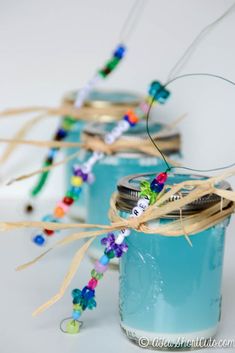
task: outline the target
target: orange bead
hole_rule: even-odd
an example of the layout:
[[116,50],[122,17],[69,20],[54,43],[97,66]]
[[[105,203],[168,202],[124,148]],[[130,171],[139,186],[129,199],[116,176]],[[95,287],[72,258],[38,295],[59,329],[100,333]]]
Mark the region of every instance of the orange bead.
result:
[[54,216],[58,218],[62,218],[65,214],[64,210],[62,210],[64,209],[60,207],[56,207],[54,211]]
[[140,120],[138,118],[132,110],[128,110],[127,114],[129,118],[129,121],[132,123],[136,123]]

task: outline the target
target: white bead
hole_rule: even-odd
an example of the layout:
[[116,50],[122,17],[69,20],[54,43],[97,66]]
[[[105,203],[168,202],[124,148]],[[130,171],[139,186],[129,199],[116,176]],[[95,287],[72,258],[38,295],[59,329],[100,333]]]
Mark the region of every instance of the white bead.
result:
[[84,163],[81,168],[82,172],[86,174],[90,173],[91,169],[91,167],[88,163]]
[[138,206],[140,207],[144,210],[146,210],[149,205],[149,200],[144,198],[142,198],[138,200],[137,205]]
[[99,151],[95,151],[93,154],[93,158],[94,157],[96,161],[100,160],[104,158],[104,153]]
[[93,173],[89,173],[88,176],[87,180],[88,184],[92,184],[95,180],[95,177]]
[[128,130],[130,127],[129,123],[125,120],[122,120],[118,122],[118,126],[120,127],[121,131],[123,131],[123,132]]
[[127,229],[123,228],[125,229],[121,229],[121,231],[120,231],[124,237],[125,237],[129,236],[131,232],[130,229],[126,228]]
[[115,140],[115,136],[112,135],[112,133],[110,133],[106,135],[105,136],[104,140],[106,144],[112,144]]
[[113,132],[111,132],[114,137],[117,138],[121,136],[122,132],[118,127],[116,127],[111,131]]
[[143,209],[141,207],[137,206],[132,209],[132,214],[134,217],[138,217],[143,213]]
[[123,234],[121,233],[119,233],[115,241],[115,243],[119,245],[123,242],[124,238]]

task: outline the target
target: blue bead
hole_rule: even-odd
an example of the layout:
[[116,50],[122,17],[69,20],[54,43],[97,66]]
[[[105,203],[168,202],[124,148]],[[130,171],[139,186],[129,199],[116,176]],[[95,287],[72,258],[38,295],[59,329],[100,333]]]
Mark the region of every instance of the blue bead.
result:
[[119,45],[116,49],[113,54],[114,56],[120,59],[122,59],[125,54],[126,50],[126,47],[122,46],[124,45]]
[[109,262],[109,260],[108,256],[104,254],[99,260],[99,262],[103,265],[107,265]]
[[54,159],[55,156],[58,151],[58,149],[56,149],[52,148],[52,150],[51,148],[48,154],[48,157]]
[[156,179],[154,179],[151,183],[150,187],[152,191],[157,192],[155,193],[160,193],[163,189],[164,188],[164,184],[161,184],[156,181]]
[[72,316],[74,320],[78,320],[80,318],[81,314],[81,312],[79,311],[73,311],[73,312]]
[[152,82],[149,88],[148,92],[150,96],[154,97],[158,91],[160,91],[162,89],[162,85],[159,83],[161,82],[155,81],[153,82]]
[[67,136],[67,132],[63,129],[61,128],[57,131],[56,138],[58,139],[62,139]]
[[53,216],[48,214],[49,215],[45,215],[42,219],[43,222],[53,222]]
[[163,89],[159,91],[156,96],[156,100],[161,104],[164,104],[170,95],[170,92],[168,90],[164,89]]
[[72,293],[72,297],[75,298],[82,296],[81,295],[81,290],[77,289],[73,289],[71,295]]
[[37,235],[33,238],[33,242],[37,245],[40,246],[44,245],[45,241],[45,239],[43,235]]
[[95,291],[86,286],[82,289],[81,296],[87,300],[88,300],[94,297],[95,295]]
[[80,195],[80,194],[82,190],[82,188],[81,187],[77,187],[73,186],[74,187],[71,187],[70,191],[75,197]]
[[129,117],[130,116],[126,115],[122,118],[127,121],[131,127],[135,126],[136,124],[137,123],[133,123],[129,121]]

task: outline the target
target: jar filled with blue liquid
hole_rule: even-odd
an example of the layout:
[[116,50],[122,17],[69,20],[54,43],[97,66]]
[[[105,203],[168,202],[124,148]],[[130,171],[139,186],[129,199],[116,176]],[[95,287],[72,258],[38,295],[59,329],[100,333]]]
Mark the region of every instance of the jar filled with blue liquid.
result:
[[[119,179],[126,175],[134,173],[163,171],[164,165],[163,159],[133,150],[126,149],[117,153],[107,155],[94,166],[93,171],[95,176],[95,180],[93,184],[89,186],[87,193],[87,222],[94,224],[110,224],[108,214],[110,203],[110,197],[116,190],[116,186]],[[158,143],[166,156],[170,157],[172,161],[178,161],[180,156],[180,136],[178,132],[173,129],[163,133],[164,125],[154,122],[150,124],[150,129],[152,136],[156,136]],[[84,130],[84,139],[86,136],[103,139],[105,134],[114,128],[114,123],[108,123],[104,124],[96,123],[90,123]],[[144,140],[148,139],[146,131],[146,123],[144,119],[123,135],[123,140],[131,141],[136,138]],[[88,253],[92,259],[99,259],[103,252],[103,247],[100,242],[102,236],[95,239],[89,248]],[[117,265],[119,260],[113,259],[112,264]],[[162,135],[157,135],[160,131]],[[89,152],[86,157],[89,158]]]
[[[84,119],[78,120],[72,125],[72,128],[66,141],[71,142],[81,142],[81,135],[87,123],[92,122],[97,122],[104,123],[116,121],[120,119],[127,109],[137,107],[141,101],[141,96],[135,93],[117,90],[106,91],[100,90],[93,90],[90,94],[84,105],[83,109],[85,113]],[[72,207],[68,215],[72,218],[79,222],[87,221],[87,190],[88,186],[84,183],[83,190],[78,200]],[[66,166],[66,188],[69,188],[71,178],[74,164],[82,164],[85,160],[87,156],[86,151],[81,150],[77,159],[69,161]],[[66,106],[71,106],[75,103],[76,92],[71,92],[64,97],[63,104]],[[70,148],[66,150],[68,155],[78,152],[78,148]],[[64,119],[74,119],[69,117],[64,117]]]
[[[221,285],[223,265],[225,234],[230,217],[200,232],[190,236],[191,247],[183,235],[178,237],[164,236],[160,234],[146,234],[132,230],[131,235],[125,239],[128,246],[128,252],[122,256],[120,263],[120,289],[119,302],[121,322],[121,326],[128,338],[137,342],[141,346],[156,348],[193,348],[198,339],[207,340],[215,336],[221,316]],[[137,203],[139,196],[141,179],[151,181],[157,173],[153,174],[139,174],[126,177],[119,181],[118,186],[117,207],[122,217],[128,218],[132,209]],[[209,194],[182,208],[182,216],[197,214],[203,210],[221,202],[220,196]],[[187,180],[203,179],[206,177],[178,174],[169,174],[167,184],[172,185]],[[175,212],[153,222],[153,225],[164,225],[180,218],[180,212]],[[189,189],[185,189],[180,194],[174,194],[172,200],[188,195]],[[221,182],[215,187],[223,189],[230,189],[230,185],[226,182]]]

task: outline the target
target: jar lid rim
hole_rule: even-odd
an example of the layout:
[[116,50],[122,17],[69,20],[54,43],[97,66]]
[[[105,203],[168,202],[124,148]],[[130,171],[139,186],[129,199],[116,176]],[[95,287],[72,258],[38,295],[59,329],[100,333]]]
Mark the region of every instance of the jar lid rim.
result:
[[[153,179],[156,173],[142,173],[140,174],[134,174],[126,176],[119,180],[117,187],[118,192],[116,204],[117,208],[121,211],[125,211],[129,212],[136,204],[139,198],[140,188],[140,181],[145,180],[151,176]],[[193,214],[201,211],[204,209],[208,208],[221,200],[221,197],[215,194],[209,194],[202,197],[183,207],[181,211],[183,215]],[[168,180],[175,177],[189,177],[193,180],[197,180],[206,179],[210,177],[198,174],[190,175],[192,174],[168,173]],[[168,201],[170,202],[175,201],[187,195],[194,187],[186,189],[186,188],[179,193],[174,194]],[[216,187],[220,189],[227,190],[231,190],[231,186],[228,182],[223,180],[218,183]],[[164,218],[178,218],[180,215],[180,211],[173,211],[173,212],[163,217]]]

